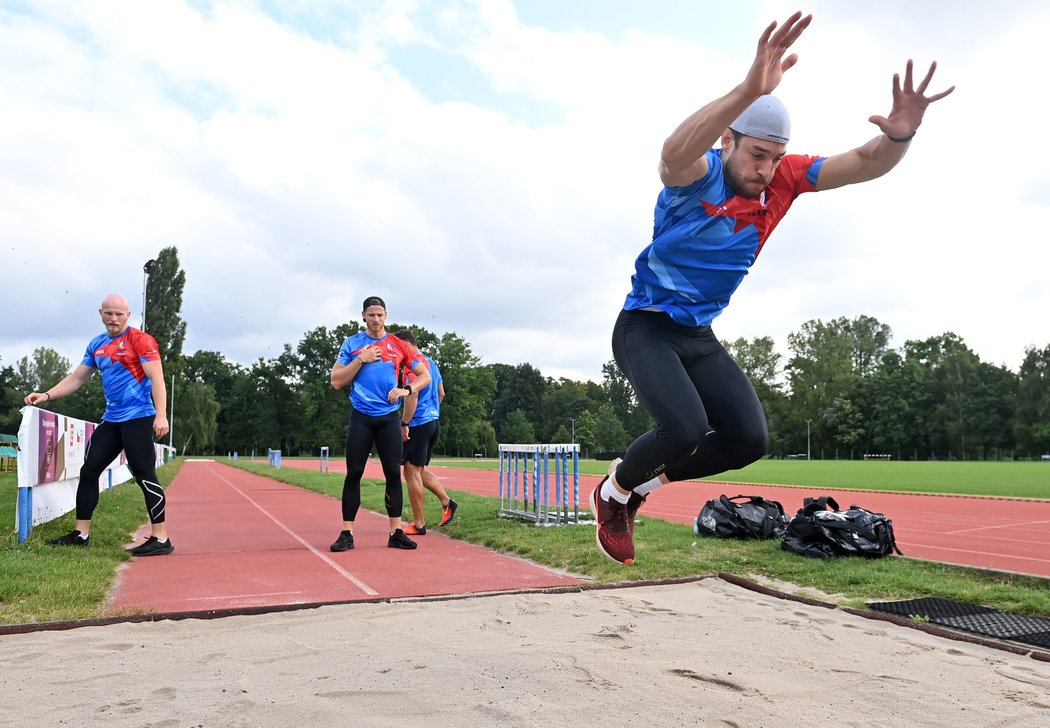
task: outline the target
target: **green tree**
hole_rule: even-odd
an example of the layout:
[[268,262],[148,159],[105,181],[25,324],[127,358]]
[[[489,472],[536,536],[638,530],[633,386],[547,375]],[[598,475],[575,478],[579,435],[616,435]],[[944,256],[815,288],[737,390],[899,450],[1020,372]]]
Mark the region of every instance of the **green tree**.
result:
[[180,454],[190,454],[209,453],[214,445],[217,432],[217,418],[221,405],[216,401],[214,391],[211,386],[182,378],[180,387],[176,391],[177,399],[174,399],[174,416],[172,420],[172,442]]
[[588,410],[583,412],[577,420],[575,426],[576,442],[580,444],[584,457],[588,457],[592,453],[601,451],[597,446],[597,423],[595,415]]
[[70,360],[60,354],[54,349],[47,347],[40,347],[33,351],[32,357],[23,357],[16,363],[15,378],[15,385],[27,394],[36,391],[44,391],[52,387],[66,377],[72,370]]
[[790,429],[790,405],[781,382],[781,356],[775,349],[774,340],[770,337],[759,337],[749,340],[741,337],[731,342],[723,342],[725,347],[740,367],[754,387],[767,418],[771,452],[793,451],[789,446],[790,438],[784,437]]
[[[496,381],[495,398],[492,409],[492,421],[497,433],[501,433],[509,415],[519,409],[530,423],[539,423],[541,419],[541,404],[548,385],[547,381],[537,369],[528,363],[515,366],[502,364],[490,365]],[[506,438],[500,438],[506,443]]]
[[788,343],[793,355],[787,364],[786,371],[790,389],[790,407],[777,428],[788,434],[798,451],[803,451],[805,429],[810,424],[813,448],[849,448],[866,437],[857,431],[857,423],[865,415],[852,400],[864,392],[858,385],[863,377],[875,371],[878,363],[887,351],[891,330],[872,317],[862,316],[852,320],[842,317],[826,323],[819,320],[806,321],[800,331],[789,334]]
[[[549,379],[540,404],[540,419],[536,434],[542,442],[568,442],[569,434],[567,430],[566,439],[559,439],[554,433],[570,424],[585,410],[592,408],[593,402],[588,393],[588,384],[575,381],[563,377],[556,381]],[[599,387],[598,394],[603,395]]]
[[451,332],[443,334],[431,350],[433,358],[440,370],[446,395],[441,405],[441,432],[438,445],[442,452],[459,455],[468,455],[480,451],[492,456],[496,454],[496,431],[490,419],[491,403],[496,387],[496,380],[492,370],[488,367],[481,366],[480,360],[472,351],[469,343],[457,334]]
[[652,429],[654,425],[651,417],[638,402],[633,388],[614,359],[609,361],[602,365],[603,380],[601,386],[605,395],[605,399],[612,407],[614,412],[623,425],[629,439],[634,439]]
[[518,409],[509,413],[503,426],[500,436],[501,442],[507,444],[530,444],[536,441],[534,429],[526,414],[523,410]]
[[340,325],[331,330],[321,326],[309,331],[304,335],[297,348],[298,358],[294,363],[296,383],[300,394],[303,419],[310,424],[307,432],[302,433],[305,447],[312,451],[324,446],[330,447],[332,452],[341,451],[345,442],[348,413],[348,389],[336,390],[332,388],[330,380],[332,366],[345,339],[359,332],[361,328],[357,321]]
[[166,376],[169,381],[172,375],[182,371],[182,350],[186,332],[186,323],[182,318],[181,313],[186,276],[180,265],[177,248],[172,246],[161,250],[156,259],[156,265],[148,277],[145,300],[145,331],[155,338],[159,346]]
[[1050,343],[1043,348],[1027,347],[1019,372],[1014,431],[1019,454],[1027,456],[1035,455],[1050,454]]
[[622,451],[627,447],[627,436],[622,424],[610,404],[605,404],[600,407],[595,415],[593,434],[594,438],[593,445],[596,452]]
[[0,366],[0,433],[7,434],[15,434],[21,422],[20,410],[23,404],[24,396],[29,392],[22,392],[16,385],[16,378],[14,369],[10,366]]

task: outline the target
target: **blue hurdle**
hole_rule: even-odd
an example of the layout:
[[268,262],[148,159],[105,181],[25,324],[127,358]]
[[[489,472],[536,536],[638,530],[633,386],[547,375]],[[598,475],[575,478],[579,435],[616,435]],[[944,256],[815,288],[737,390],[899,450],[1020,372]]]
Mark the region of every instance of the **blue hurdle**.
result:
[[[499,444],[499,463],[500,516],[529,521],[537,525],[555,525],[591,522],[592,517],[588,509],[580,510],[579,477],[579,444]],[[550,485],[550,477],[553,471],[553,494]],[[569,469],[570,461],[572,466],[571,481]]]

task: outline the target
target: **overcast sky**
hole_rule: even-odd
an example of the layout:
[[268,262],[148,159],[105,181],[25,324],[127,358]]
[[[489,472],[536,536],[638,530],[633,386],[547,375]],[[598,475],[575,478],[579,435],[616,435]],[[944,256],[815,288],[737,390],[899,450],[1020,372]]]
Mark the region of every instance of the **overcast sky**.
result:
[[[103,330],[95,311],[111,290],[128,295],[138,325],[144,263],[166,246],[176,245],[187,276],[183,312],[189,327],[184,351],[217,350],[241,364],[277,354],[311,328],[358,319],[365,295],[385,297],[391,320],[464,336],[484,363],[532,363],[548,376],[599,379],[637,255],[650,240],[661,143],[685,116],[743,80],[762,28],[797,9],[779,2],[505,0],[445,2],[281,0],[220,2],[167,0],[0,2],[0,228],[3,268],[0,361],[7,366],[41,346],[52,346],[76,363],[89,339]],[[1050,217],[1046,95],[1043,82],[1050,4],[1039,2],[818,2],[800,8],[815,18],[794,48],[801,58],[776,92],[792,112],[791,152],[830,155],[858,146],[878,133],[867,117],[889,112],[892,75],[911,57],[920,69],[938,60],[933,92],[957,84],[956,93],[931,107],[905,160],[890,175],[866,185],[801,197],[775,232],[714,330],[723,340],[772,335],[787,356],[786,336],[808,320],[871,315],[893,328],[892,346],[953,331],[985,360],[1017,370],[1027,345],[1050,344],[1050,254],[1039,221]]]

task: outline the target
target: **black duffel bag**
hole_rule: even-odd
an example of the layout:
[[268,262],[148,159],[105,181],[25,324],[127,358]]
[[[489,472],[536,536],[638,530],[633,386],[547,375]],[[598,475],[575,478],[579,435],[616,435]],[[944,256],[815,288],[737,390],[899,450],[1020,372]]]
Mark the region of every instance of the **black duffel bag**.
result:
[[776,501],[763,499],[759,496],[738,495],[731,498],[722,494],[717,500],[710,500],[706,502],[694,523],[694,534],[730,538],[753,539],[771,539],[782,535],[788,523],[788,519],[781,504]]
[[894,552],[901,556],[901,551],[897,548],[891,520],[882,514],[869,511],[855,505],[841,512],[837,503],[831,496],[824,496],[817,499],[806,497],[803,506],[791,520],[782,538],[781,545],[783,549],[807,556],[826,558],[853,555],[872,557],[880,557]]

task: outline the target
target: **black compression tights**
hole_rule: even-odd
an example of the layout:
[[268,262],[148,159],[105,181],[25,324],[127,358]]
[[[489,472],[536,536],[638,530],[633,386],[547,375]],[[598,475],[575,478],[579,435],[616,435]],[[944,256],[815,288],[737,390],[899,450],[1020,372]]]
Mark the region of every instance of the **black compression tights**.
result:
[[398,412],[380,416],[369,416],[351,408],[346,441],[346,463],[347,469],[342,496],[342,512],[344,521],[354,521],[360,506],[360,483],[368,457],[374,444],[380,457],[386,482],[385,504],[388,517],[401,517],[403,508],[403,497],[400,465],[402,457],[402,431]]
[[159,524],[165,521],[165,494],[158,481],[155,465],[156,459],[153,436],[153,415],[120,422],[103,422],[95,429],[88,443],[76,493],[76,519],[81,520],[90,520],[99,499],[99,478],[105,470],[123,450],[126,454],[128,467],[144,494],[150,523]]
[[764,414],[751,382],[714,335],[710,327],[688,327],[675,323],[665,312],[621,311],[614,328],[612,343],[615,360],[633,387],[640,403],[654,419],[657,427],[632,442],[616,472],[617,484],[629,490],[663,473],[672,481],[703,477],[746,466],[763,456],[768,451],[768,433]]

